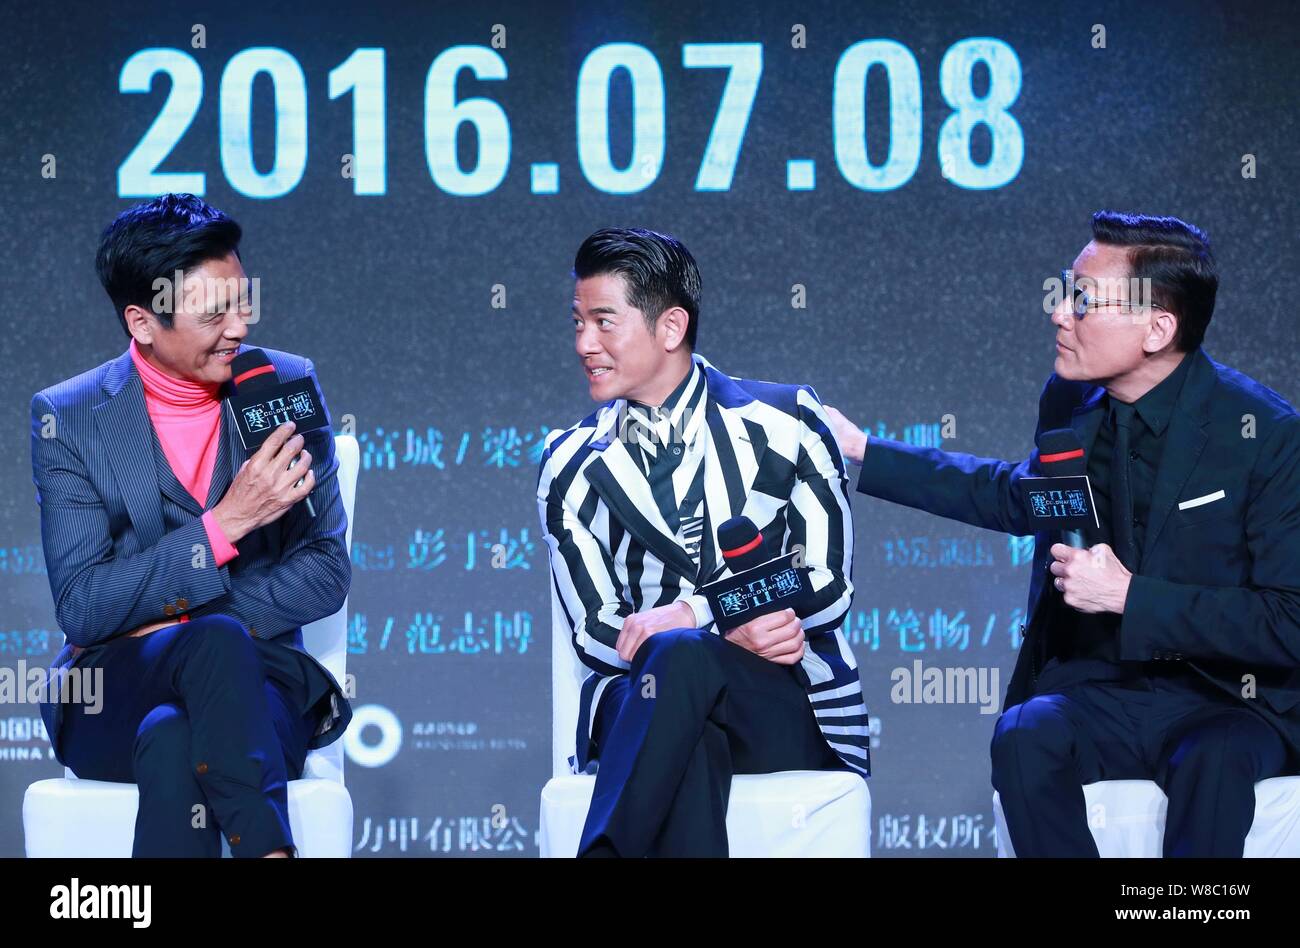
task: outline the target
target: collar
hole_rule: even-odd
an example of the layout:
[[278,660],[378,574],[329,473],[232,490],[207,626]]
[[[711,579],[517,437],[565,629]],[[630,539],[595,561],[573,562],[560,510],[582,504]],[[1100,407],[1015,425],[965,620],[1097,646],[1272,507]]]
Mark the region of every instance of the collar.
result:
[[202,383],[173,377],[159,369],[148,361],[132,338],[129,348],[130,357],[141,380],[144,390],[150,401],[157,402],[168,408],[182,411],[209,408],[217,402],[217,394],[221,384],[213,383]]
[[[755,402],[754,397],[734,379],[719,370],[702,355],[694,353],[691,360],[703,374],[704,388],[702,407],[708,410],[694,412],[688,421],[688,430],[695,430],[706,418],[696,421],[696,416],[705,416],[718,408],[727,410],[740,418],[748,417]],[[601,453],[615,440],[620,440],[620,432],[627,416],[627,400],[621,398],[608,401],[598,410],[590,444],[593,450]],[[1099,398],[1104,394],[1104,390],[1097,386],[1094,397]]]
[[700,363],[694,361],[683,379],[660,407],[651,406],[632,400],[627,401],[628,415],[664,435],[681,431],[687,444],[698,429],[703,414],[697,410],[702,405],[706,389],[703,369]]
[[[1170,421],[1193,362],[1192,353],[1187,353],[1176,368],[1158,384],[1132,404],[1135,414],[1140,417],[1150,431],[1158,437],[1163,435]],[[1108,404],[1114,403],[1107,394]]]

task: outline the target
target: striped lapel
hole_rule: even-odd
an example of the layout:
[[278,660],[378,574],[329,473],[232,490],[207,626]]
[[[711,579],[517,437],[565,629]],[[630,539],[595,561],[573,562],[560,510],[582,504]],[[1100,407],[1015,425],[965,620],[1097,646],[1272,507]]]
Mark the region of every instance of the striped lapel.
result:
[[755,445],[747,430],[758,404],[753,397],[697,353],[692,359],[704,367],[706,388],[705,467],[705,526],[698,569],[662,517],[645,476],[618,435],[618,422],[625,400],[612,401],[592,438],[593,457],[584,470],[585,477],[616,518],[640,544],[697,585],[719,573],[724,566],[717,538],[718,527],[732,517],[742,515],[767,444]]
[[664,520],[654,499],[648,482],[618,434],[618,419],[626,401],[619,399],[612,403],[607,415],[609,428],[592,443],[592,459],[583,470],[588,482],[609,508],[612,516],[642,545],[683,576],[690,577],[695,574],[695,565],[684,549],[677,544],[675,536]]
[[231,418],[231,409],[228,397],[233,390],[228,382],[218,393],[218,397],[222,399],[220,444],[211,478],[209,491],[205,509],[211,509],[221,500],[233,479],[234,473],[242,464],[246,454]]
[[151,426],[150,430],[154,456],[155,469],[159,488],[161,493],[190,513],[197,515],[202,513],[197,501],[179,481],[167,458],[155,429]]
[[159,486],[163,493],[186,510],[197,516],[216,505],[224,495],[230,484],[235,464],[242,464],[242,458],[235,457],[242,451],[242,446],[228,419],[228,402],[223,402],[219,415],[220,432],[206,501],[201,508],[193,495],[180,483],[167,459],[156,432],[150,427]]
[[719,527],[729,519],[742,515],[760,466],[767,443],[755,444],[747,429],[747,423],[756,423],[752,418],[757,403],[753,397],[730,378],[717,370],[702,357],[695,356],[705,367],[708,390],[705,471],[706,522],[697,585],[709,581],[721,572],[725,566],[717,536]]
[[[109,397],[94,409],[94,418],[125,505],[142,548],[153,547],[165,533],[160,496],[164,493],[192,513],[201,513],[194,499],[177,480],[166,463],[148,415],[142,383],[135,369],[129,349],[111,365],[101,386]],[[224,495],[245,457],[243,446],[229,417],[229,404],[226,400],[233,390],[229,382],[218,393],[224,404],[221,414],[221,447],[217,453],[205,509],[211,509]]]
[[135,371],[129,349],[112,364],[101,385],[109,397],[93,410],[103,446],[137,536],[139,548],[146,549],[156,544],[165,535],[158,481],[153,463],[154,458],[151,429],[144,400],[143,384]]

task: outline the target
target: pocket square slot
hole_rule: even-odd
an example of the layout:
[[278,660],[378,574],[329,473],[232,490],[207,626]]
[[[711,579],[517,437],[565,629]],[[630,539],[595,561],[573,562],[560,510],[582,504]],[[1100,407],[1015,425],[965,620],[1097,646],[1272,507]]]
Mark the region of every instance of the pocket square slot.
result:
[[1186,510],[1202,506],[1225,498],[1227,493],[1221,489],[1212,493],[1188,500],[1180,502],[1178,506],[1179,510]]

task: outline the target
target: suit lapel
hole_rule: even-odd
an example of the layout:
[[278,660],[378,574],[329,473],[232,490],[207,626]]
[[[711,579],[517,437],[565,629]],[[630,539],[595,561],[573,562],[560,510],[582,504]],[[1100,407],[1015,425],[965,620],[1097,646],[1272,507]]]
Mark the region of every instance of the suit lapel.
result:
[[150,426],[144,399],[142,383],[134,370],[129,349],[114,364],[105,377],[103,387],[110,397],[94,409],[94,416],[102,443],[142,549],[153,546],[165,534]]
[[1105,414],[1102,407],[1105,391],[1104,387],[1098,386],[1090,391],[1084,402],[1072,411],[1071,426],[1079,438],[1085,452],[1085,458],[1090,457],[1102,421]]
[[[1217,381],[1216,370],[1202,350],[1198,349],[1186,357],[1194,360],[1171,418],[1152,494],[1142,553],[1143,560],[1149,556],[1178,497],[1191,474],[1208,440],[1204,428],[1208,420],[1207,408],[1209,395]],[[1104,389],[1099,386],[1092,389],[1082,405],[1074,409],[1071,423],[1086,451],[1090,456],[1104,413],[1102,409]]]
[[755,404],[752,397],[727,376],[716,370],[701,357],[697,357],[705,364],[708,395],[706,410],[707,428],[702,434],[708,439],[705,446],[705,530],[696,585],[710,581],[726,567],[718,540],[718,528],[728,520],[742,515],[759,470],[766,444],[755,444],[746,428]]
[[717,538],[718,527],[732,517],[742,515],[767,444],[755,445],[747,430],[755,404],[754,398],[699,355],[692,356],[705,369],[705,425],[699,436],[704,437],[705,524],[698,569],[663,519],[644,474],[618,435],[619,414],[625,402],[612,403],[607,429],[591,442],[595,458],[588,463],[583,473],[614,516],[638,542],[679,573],[699,584],[722,572],[723,562]]
[[1207,405],[1209,396],[1217,381],[1217,374],[1202,350],[1198,349],[1186,357],[1194,360],[1179,396],[1165,436],[1165,443],[1153,487],[1142,554],[1143,561],[1149,556],[1171,511],[1208,441],[1204,428],[1208,421]]
[[224,495],[233,477],[232,472],[242,461],[243,448],[237,432],[229,422],[229,404],[224,397],[224,389],[218,391],[218,397],[222,399],[222,407],[219,414],[220,433],[206,502],[201,506],[193,495],[180,483],[167,459],[155,430],[150,423],[149,432],[153,447],[158,483],[161,492],[189,512],[197,516],[216,505]]
[[[155,545],[165,532],[160,495],[164,494],[194,514],[202,513],[195,500],[176,478],[165,458],[149,418],[141,380],[136,372],[129,349],[113,363],[101,386],[109,397],[94,409],[95,422],[128,513],[143,548]],[[205,509],[210,509],[223,497],[233,479],[233,474],[243,462],[245,453],[234,426],[230,423],[227,397],[232,390],[228,382],[218,393],[224,405],[221,415],[221,446],[217,454]]]
[[592,442],[596,455],[583,472],[592,487],[610,509],[611,513],[641,544],[682,575],[689,577],[694,575],[695,567],[691,557],[677,543],[658,509],[645,476],[618,435],[618,409],[623,403],[615,402],[613,426],[599,441]]
[[222,398],[220,446],[215,462],[205,509],[211,509],[221,500],[233,479],[234,473],[242,463],[244,450],[237,433],[230,422],[230,407],[223,389],[218,396]]
[[180,483],[167,459],[155,430],[150,425],[150,432],[153,450],[155,468],[159,488],[162,493],[187,511],[195,515],[200,515],[202,511],[193,495]]

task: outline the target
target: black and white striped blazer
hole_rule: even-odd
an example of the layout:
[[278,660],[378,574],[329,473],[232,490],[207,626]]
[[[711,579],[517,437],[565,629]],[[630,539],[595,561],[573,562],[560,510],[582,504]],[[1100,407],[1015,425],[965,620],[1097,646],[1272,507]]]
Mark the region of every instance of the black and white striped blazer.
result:
[[646,479],[617,431],[627,400],[612,400],[571,428],[549,434],[539,473],[537,497],[554,583],[570,625],[573,644],[581,661],[592,670],[582,688],[574,764],[575,773],[586,769],[594,708],[609,680],[629,669],[614,647],[625,616],[692,597],[697,586],[726,574],[717,538],[717,527],[732,517],[745,515],[758,526],[768,547],[788,552],[801,545],[815,592],[813,605],[801,615],[808,646],[801,663],[809,699],[823,735],[845,763],[865,776],[869,774],[868,719],[855,659],[841,627],[852,600],[853,529],[844,462],[821,404],[811,387],[737,379],[721,373],[701,356],[693,355],[706,378],[705,502],[708,520],[698,569],[659,512]]

